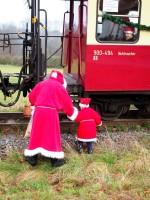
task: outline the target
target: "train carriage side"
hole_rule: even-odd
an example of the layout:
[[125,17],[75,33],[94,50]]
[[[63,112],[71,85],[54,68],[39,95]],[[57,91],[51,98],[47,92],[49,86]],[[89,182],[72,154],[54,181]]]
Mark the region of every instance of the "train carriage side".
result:
[[[150,16],[149,7],[149,0],[142,0],[126,1],[122,0],[118,1],[112,0],[88,0],[88,13],[86,53],[85,65],[85,69],[81,70],[81,75],[83,79],[85,94],[91,96],[94,102],[99,105],[104,116],[116,116],[122,114],[128,110],[130,104],[136,105],[136,107],[149,111],[150,109],[150,39],[149,20]],[[132,38],[126,38],[126,34],[130,34]]]

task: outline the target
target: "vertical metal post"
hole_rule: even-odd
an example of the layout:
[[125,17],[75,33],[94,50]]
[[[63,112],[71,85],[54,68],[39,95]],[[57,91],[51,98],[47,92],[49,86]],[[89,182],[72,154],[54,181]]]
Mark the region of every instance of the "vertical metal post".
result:
[[37,82],[41,81],[40,80],[40,52],[41,48],[40,39],[40,22],[39,24],[40,20],[40,0],[38,0],[37,5],[37,65],[36,70],[37,68]]
[[45,43],[44,56],[45,54],[44,58],[44,62],[45,76],[47,73],[47,39],[48,35],[47,24],[47,13],[45,9],[40,9],[40,11],[44,12],[45,16]]
[[82,43],[83,29],[83,4],[84,6],[83,1],[85,0],[80,0],[79,11],[79,36],[78,34],[79,38],[78,40],[79,44],[79,52],[78,61],[79,59],[78,64],[78,76],[81,77],[81,69],[82,65],[81,67],[82,63]]
[[31,51],[32,51],[31,56],[32,57],[31,60],[32,64],[31,71],[29,72],[33,73],[34,76],[34,80],[37,84],[40,80],[40,69],[41,65],[40,61],[41,57],[41,49],[40,32],[40,0],[32,0],[31,19],[32,20],[31,23],[32,40],[32,44]]
[[36,28],[35,30],[36,20],[36,0],[32,0],[31,7],[31,26],[32,40],[33,40],[35,36],[35,32]]
[[36,28],[36,19],[37,21],[36,16],[36,0],[32,0],[31,3],[31,56],[30,61],[31,59],[31,63],[30,65],[32,66],[29,66],[29,74],[31,74],[35,73],[35,65],[36,67],[35,58],[36,53],[35,44]]
[[74,11],[74,0],[70,0],[70,10],[69,25],[69,35],[68,48],[69,52],[68,50],[68,73],[71,73],[71,69],[72,59],[72,39],[73,25]]
[[62,43],[61,57],[61,66],[63,66],[63,61],[64,47],[64,40],[65,30],[66,16],[68,13],[69,15],[69,11],[67,11],[64,13],[63,22],[63,29],[61,41]]
[[83,4],[84,6],[83,1],[85,0],[81,0],[80,5],[80,33],[82,36],[83,28]]

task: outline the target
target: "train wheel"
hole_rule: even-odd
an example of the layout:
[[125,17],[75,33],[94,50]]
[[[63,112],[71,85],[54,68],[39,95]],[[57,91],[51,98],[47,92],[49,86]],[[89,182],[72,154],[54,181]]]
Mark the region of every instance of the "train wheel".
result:
[[130,105],[124,105],[123,108],[122,114],[126,114],[129,110],[130,109]]
[[149,105],[144,105],[138,104],[140,105],[135,104],[136,109],[137,108],[142,112],[150,113],[150,105],[148,104]]
[[123,114],[129,110],[129,108],[123,105],[116,104],[104,103],[102,104],[104,105],[96,105],[92,106],[94,109],[98,111],[101,115],[103,120],[114,120],[118,118]]
[[102,111],[101,113],[103,121],[104,120],[114,120],[118,118],[122,115],[123,111],[123,107],[118,107],[116,111],[114,112],[108,112]]

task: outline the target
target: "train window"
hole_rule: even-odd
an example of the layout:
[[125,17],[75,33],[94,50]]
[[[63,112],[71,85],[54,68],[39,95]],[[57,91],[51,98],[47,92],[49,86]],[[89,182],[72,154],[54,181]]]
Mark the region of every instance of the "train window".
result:
[[133,26],[132,25],[131,23],[135,23],[138,24],[139,22],[140,16],[140,12],[141,4],[140,0],[98,0],[97,5],[97,23],[96,34],[96,38],[98,42],[118,42],[118,41],[127,43],[130,42],[136,42],[138,38],[139,32],[139,30]]

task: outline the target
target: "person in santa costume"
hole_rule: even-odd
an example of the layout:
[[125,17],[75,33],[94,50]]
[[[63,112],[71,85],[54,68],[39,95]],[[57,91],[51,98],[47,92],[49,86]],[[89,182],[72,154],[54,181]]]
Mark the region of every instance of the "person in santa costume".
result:
[[89,104],[91,100],[91,98],[80,98],[80,102],[79,105],[81,109],[78,114],[76,119],[74,120],[78,123],[79,123],[77,130],[77,144],[79,153],[82,153],[83,149],[83,144],[86,143],[87,145],[87,152],[90,153],[88,154],[93,153],[93,142],[96,142],[96,126],[101,126],[102,124],[101,116],[93,109],[89,107]]
[[26,161],[33,166],[37,165],[38,158],[38,154],[41,154],[42,156],[50,158],[52,166],[61,166],[64,162],[64,153],[62,149],[61,140],[61,136],[59,118],[59,111],[66,113],[70,120],[74,120],[78,114],[78,110],[73,106],[72,100],[65,88],[66,87],[66,83],[62,73],[54,69],[50,74],[49,78],[38,83],[28,95],[31,106],[34,106],[35,108],[32,118],[32,127],[30,135],[29,143],[27,149],[25,149],[24,153]]
[[132,27],[127,26],[123,28],[124,34],[124,40],[127,41],[135,41],[134,32],[134,28]]

